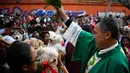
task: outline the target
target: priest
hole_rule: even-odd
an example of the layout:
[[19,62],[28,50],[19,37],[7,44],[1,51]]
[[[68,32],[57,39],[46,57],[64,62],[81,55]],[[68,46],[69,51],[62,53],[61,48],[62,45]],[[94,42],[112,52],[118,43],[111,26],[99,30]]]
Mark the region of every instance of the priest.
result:
[[72,58],[73,61],[80,60],[82,65],[80,73],[129,73],[128,64],[128,62],[124,53],[118,41],[119,34],[119,30],[116,21],[112,18],[107,17],[103,18],[96,24],[92,34],[88,32],[82,30],[82,29],[78,24],[74,22],[70,19],[69,18],[64,12],[64,11],[63,7],[62,7],[58,9],[59,14],[60,12],[60,16],[64,21],[65,23],[68,28],[64,34],[64,38],[70,41],[74,46],[75,47],[74,52]]

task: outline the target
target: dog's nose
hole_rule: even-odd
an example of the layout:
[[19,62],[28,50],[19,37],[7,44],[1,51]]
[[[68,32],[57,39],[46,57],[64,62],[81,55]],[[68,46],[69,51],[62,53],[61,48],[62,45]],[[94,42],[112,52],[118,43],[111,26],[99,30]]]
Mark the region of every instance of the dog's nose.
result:
[[57,59],[53,59],[54,63],[56,60]]
[[14,38],[17,40],[18,40],[18,37]]

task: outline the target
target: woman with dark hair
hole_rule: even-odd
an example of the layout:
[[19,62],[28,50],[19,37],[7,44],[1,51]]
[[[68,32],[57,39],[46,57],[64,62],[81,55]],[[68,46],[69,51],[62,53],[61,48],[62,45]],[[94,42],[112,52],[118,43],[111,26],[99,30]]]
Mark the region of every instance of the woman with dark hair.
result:
[[130,38],[126,37],[122,37],[121,41],[121,45],[124,51],[129,62],[129,70],[130,68]]
[[128,53],[130,50],[130,39],[127,37],[122,37],[121,41],[121,45],[126,55],[127,53],[128,55]]
[[36,57],[36,50],[35,52],[34,48],[27,44],[22,42],[14,42],[14,44],[13,42],[9,48],[8,47],[7,54],[7,64],[9,65],[11,73],[34,73],[36,71],[37,67],[37,61],[38,61]]

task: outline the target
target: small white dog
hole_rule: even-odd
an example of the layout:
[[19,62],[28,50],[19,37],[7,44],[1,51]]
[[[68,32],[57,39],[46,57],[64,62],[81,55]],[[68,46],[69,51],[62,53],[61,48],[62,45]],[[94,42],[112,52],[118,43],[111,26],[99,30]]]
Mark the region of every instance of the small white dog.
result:
[[24,35],[20,34],[16,29],[14,33],[12,36],[15,40],[22,41],[23,40],[23,36]]
[[43,71],[47,73],[52,73],[53,72],[58,73],[58,66],[57,68],[58,62],[58,51],[53,47],[43,47],[45,48],[40,48],[37,52],[39,60],[40,58],[39,64],[42,68],[41,72],[42,71]]

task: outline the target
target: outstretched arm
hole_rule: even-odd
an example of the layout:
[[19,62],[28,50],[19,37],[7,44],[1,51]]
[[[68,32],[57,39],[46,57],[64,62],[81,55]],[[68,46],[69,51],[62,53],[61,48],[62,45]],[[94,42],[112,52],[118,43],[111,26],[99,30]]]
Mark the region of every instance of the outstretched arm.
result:
[[76,44],[76,42],[80,33],[82,30],[80,26],[76,23],[74,22],[70,19],[69,18],[66,14],[65,15],[64,9],[61,5],[61,8],[58,9],[58,12],[61,18],[64,22],[65,24],[68,28],[64,34],[63,37],[68,40],[75,46]]
[[63,19],[63,21],[67,21],[69,18],[65,13],[64,9],[61,5],[61,8],[58,9],[58,13],[60,14],[61,19]]

